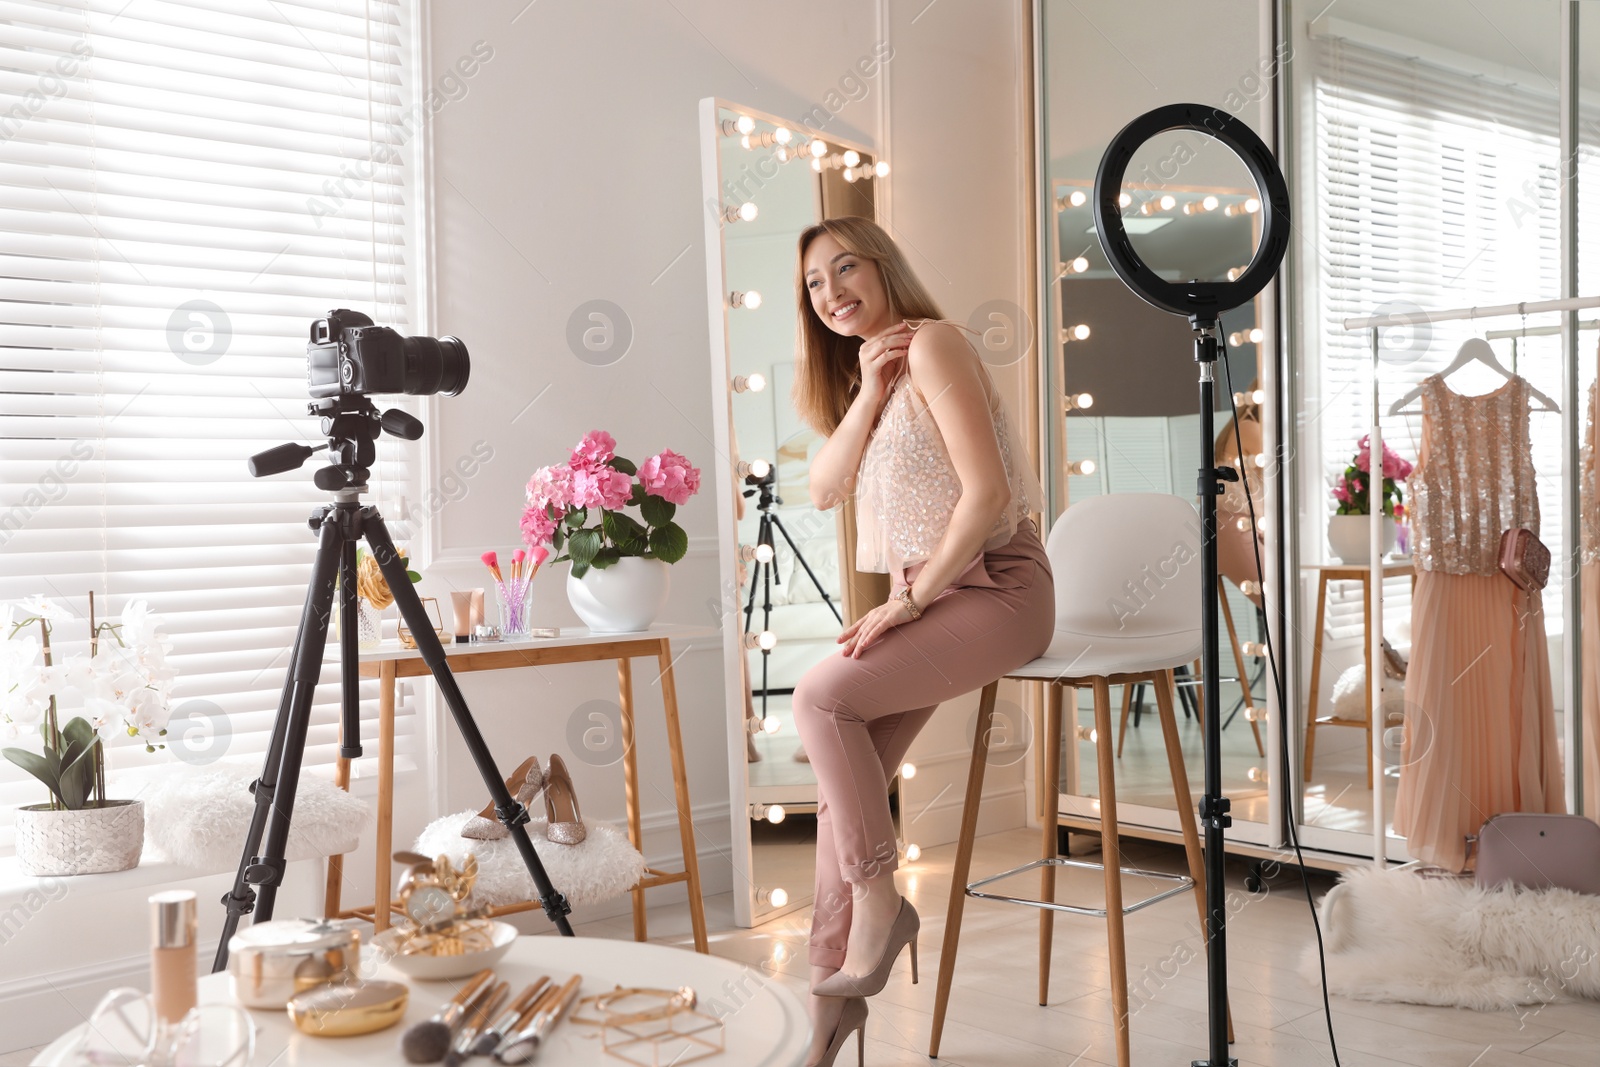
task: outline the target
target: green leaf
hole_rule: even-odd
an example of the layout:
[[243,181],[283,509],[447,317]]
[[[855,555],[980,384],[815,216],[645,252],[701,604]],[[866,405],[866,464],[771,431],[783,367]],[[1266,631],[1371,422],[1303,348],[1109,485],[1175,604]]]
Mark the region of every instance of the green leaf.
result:
[[646,495],[641,504],[641,515],[651,527],[661,527],[671,522],[675,513],[676,505],[659,496],[651,495]]
[[561,526],[557,525],[553,531],[551,540],[552,548],[559,554],[557,559],[564,548],[566,540],[566,536],[564,531]]
[[635,547],[639,550],[643,549],[648,533],[645,527],[625,513],[614,511],[604,511],[604,527],[606,535],[619,546]]
[[570,511],[564,520],[567,527],[574,529],[581,527],[587,520],[587,508],[578,508]]
[[601,537],[599,531],[588,529],[573,531],[570,540],[570,553],[575,564],[587,567],[593,560],[601,547]]
[[642,484],[635,483],[632,488],[629,499],[627,503],[630,506],[640,506],[647,495]]
[[649,540],[651,549],[655,556],[670,564],[681,560],[687,552],[687,533],[674,523],[668,522],[651,531]]
[[92,726],[83,717],[79,716],[73,718],[61,728],[62,735],[74,744],[86,747],[93,743],[96,739],[96,735]]
[[623,473],[630,475],[635,475],[638,469],[634,463],[620,456],[613,456],[608,462],[609,466]]
[[406,573],[408,578],[413,584],[420,583],[422,577],[419,572],[408,570]]
[[589,568],[587,564],[580,564],[575,561],[570,573],[575,578],[582,578]]
[[59,765],[45,757],[27,750],[16,748],[4,748],[0,753],[8,760],[32,775],[47,787],[53,795],[57,792]]
[[616,546],[604,546],[597,553],[591,565],[597,569],[605,569],[611,566],[621,558],[621,551]]

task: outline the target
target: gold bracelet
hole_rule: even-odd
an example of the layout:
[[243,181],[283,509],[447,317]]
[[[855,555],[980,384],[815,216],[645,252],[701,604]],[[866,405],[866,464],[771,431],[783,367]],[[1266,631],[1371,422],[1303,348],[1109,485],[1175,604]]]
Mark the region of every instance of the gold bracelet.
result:
[[916,605],[913,596],[910,584],[901,587],[899,591],[895,594],[896,598],[901,600],[907,607],[911,614],[912,621],[919,618],[922,613],[921,609]]

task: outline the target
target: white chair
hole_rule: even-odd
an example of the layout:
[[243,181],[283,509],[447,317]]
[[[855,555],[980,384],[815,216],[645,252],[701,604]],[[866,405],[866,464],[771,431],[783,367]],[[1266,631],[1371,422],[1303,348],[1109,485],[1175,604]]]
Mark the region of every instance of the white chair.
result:
[[[1129,1066],[1128,996],[1123,915],[1192,889],[1201,924],[1205,928],[1205,881],[1200,841],[1173,708],[1173,667],[1193,662],[1200,655],[1200,527],[1196,509],[1184,499],[1166,494],[1115,494],[1089,498],[1068,508],[1049,532],[1046,548],[1052,567],[1057,605],[1054,639],[1044,655],[1003,677],[1048,682],[1041,775],[1052,815],[1043,819],[1041,859],[970,884],[968,880],[998,678],[982,690],[940,962],[929,1057],[937,1056],[949,998],[966,895],[1040,908],[1039,1004],[1047,1002],[1054,913],[1100,916],[1107,920],[1112,1001],[1119,1067]],[[1155,691],[1191,877],[1121,867],[1115,791],[1110,685],[1149,684]],[[1055,807],[1063,731],[1062,690],[1079,686],[1093,688],[1103,865],[1059,857]],[[1105,870],[1105,907],[1097,908],[1055,903],[1055,872],[1060,866]],[[1041,870],[1041,899],[1007,896],[982,887],[1034,868]],[[1142,900],[1123,903],[1122,874],[1173,884]]]

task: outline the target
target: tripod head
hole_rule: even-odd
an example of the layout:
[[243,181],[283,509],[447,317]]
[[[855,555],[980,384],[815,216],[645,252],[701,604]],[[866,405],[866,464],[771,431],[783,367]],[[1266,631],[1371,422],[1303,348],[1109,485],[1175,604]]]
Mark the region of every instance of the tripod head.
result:
[[380,413],[364,394],[348,393],[308,403],[308,414],[319,416],[321,432],[329,439],[326,445],[312,446],[296,443],[282,444],[252,456],[247,463],[252,477],[264,477],[297,469],[317,451],[330,450],[330,463],[314,473],[314,484],[329,492],[365,487],[376,455],[375,442],[381,431],[405,440],[417,440],[423,435],[424,427],[420,420],[398,408]]
[[776,472],[774,468],[769,468],[766,474],[760,476],[748,475],[744,479],[746,484],[754,487],[743,492],[742,497],[747,498],[760,494],[756,505],[758,510],[765,512],[770,511],[775,504],[780,505],[784,502],[775,493]]

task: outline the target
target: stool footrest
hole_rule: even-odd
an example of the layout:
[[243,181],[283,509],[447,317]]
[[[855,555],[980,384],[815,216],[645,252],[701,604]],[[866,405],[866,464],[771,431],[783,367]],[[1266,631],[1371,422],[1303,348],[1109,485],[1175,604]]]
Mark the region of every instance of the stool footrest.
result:
[[[1100,871],[1104,871],[1104,864],[1055,857],[1048,859],[1040,859],[967,884],[965,888],[966,895],[974,898],[1016,904],[1053,911],[1106,918],[1109,909],[1048,902],[1032,898],[978,891],[980,887],[1048,865]],[[1119,872],[1153,880],[1173,883],[1172,887],[1131,903],[1123,903],[1122,914],[1128,914],[1192,889],[1195,883],[1187,876],[1120,866]]]

